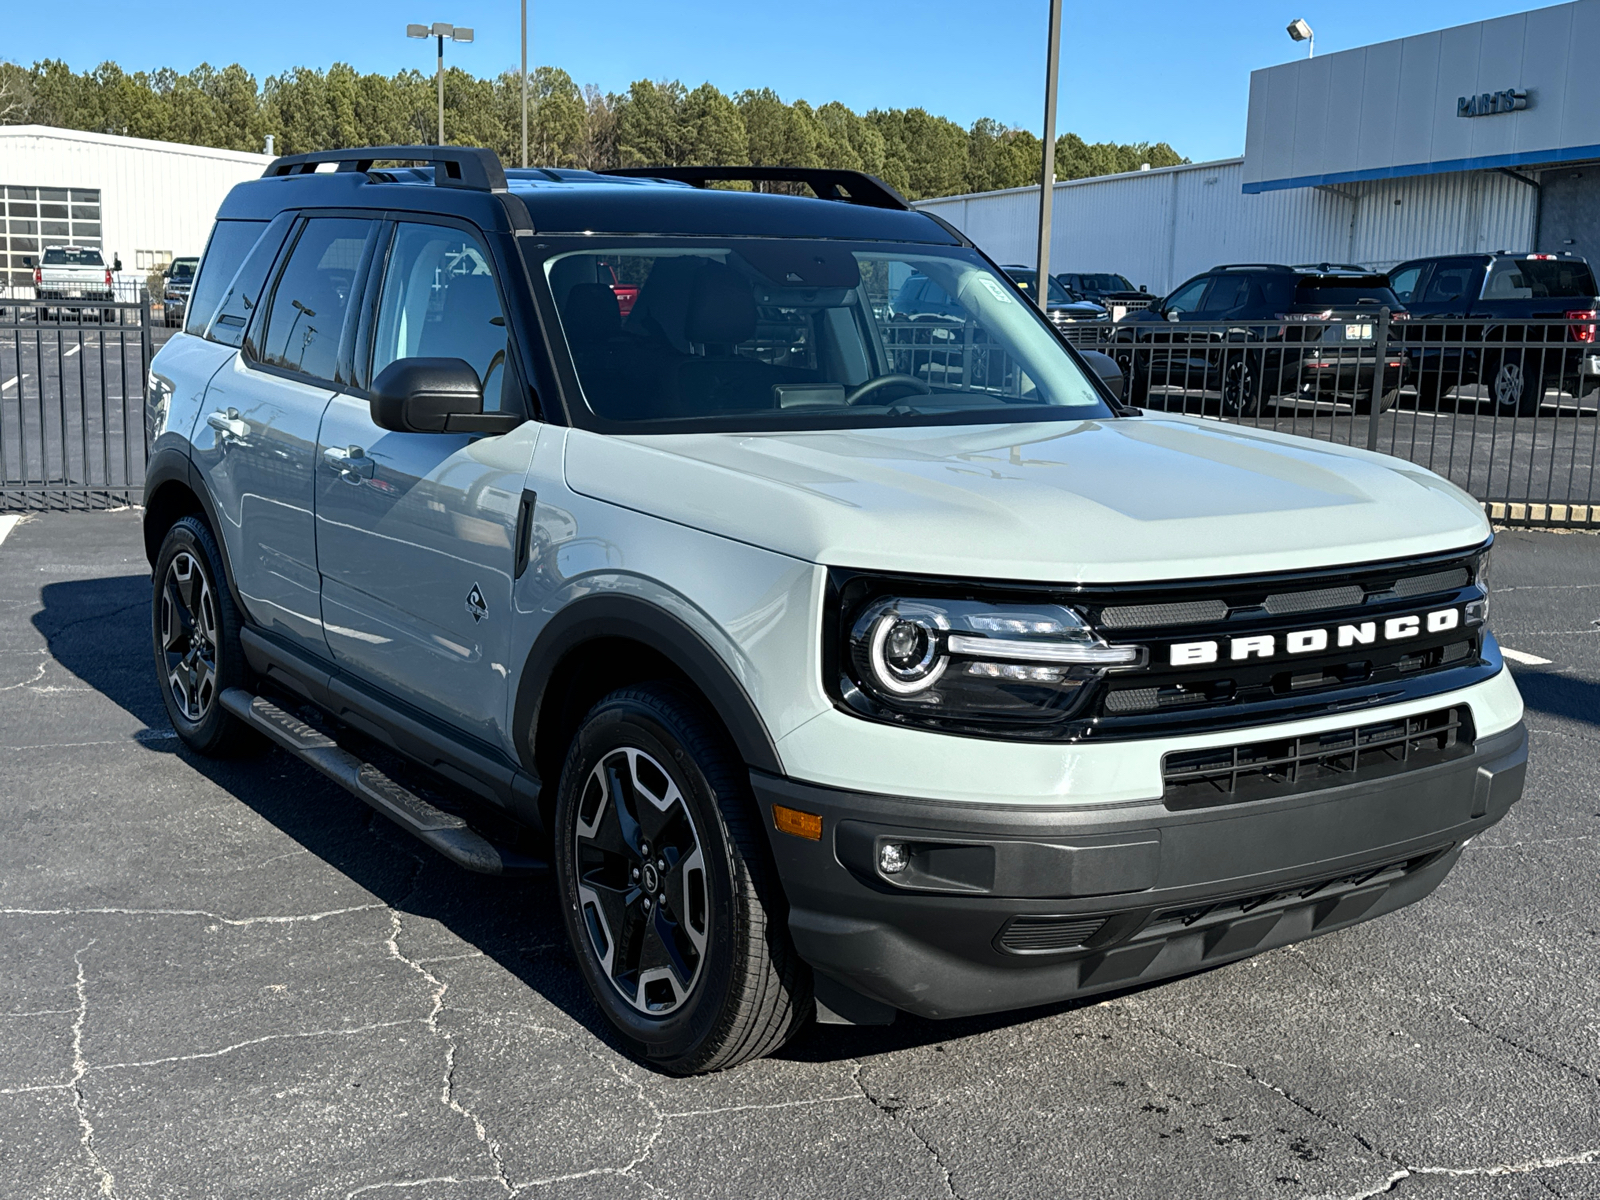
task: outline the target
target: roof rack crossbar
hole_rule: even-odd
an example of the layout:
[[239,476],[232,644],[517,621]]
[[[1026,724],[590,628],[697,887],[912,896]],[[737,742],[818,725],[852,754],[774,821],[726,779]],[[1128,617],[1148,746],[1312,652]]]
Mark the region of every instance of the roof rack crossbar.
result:
[[684,183],[703,189],[710,182],[782,182],[807,184],[819,198],[872,207],[911,211],[911,205],[892,187],[876,177],[864,172],[845,169],[763,166],[678,166],[674,167],[639,167],[619,168],[598,172],[604,175],[637,178],[652,178]]
[[263,178],[284,177],[314,173],[319,164],[335,163],[340,171],[369,172],[376,162],[415,162],[433,166],[435,185],[482,191],[505,191],[507,187],[505,172],[496,152],[484,148],[414,145],[352,148],[279,156],[263,171]]
[[1222,271],[1238,269],[1266,269],[1288,271],[1293,269],[1284,264],[1274,263],[1225,263],[1212,267],[1212,271]]

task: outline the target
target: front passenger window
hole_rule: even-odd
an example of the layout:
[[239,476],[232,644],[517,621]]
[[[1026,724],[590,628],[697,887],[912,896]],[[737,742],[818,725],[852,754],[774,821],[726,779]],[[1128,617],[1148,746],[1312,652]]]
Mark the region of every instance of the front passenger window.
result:
[[373,344],[372,378],[395,360],[413,357],[461,358],[471,365],[482,384],[485,413],[516,407],[516,399],[506,400],[507,329],[488,251],[474,235],[448,226],[401,222],[396,228],[384,278]]

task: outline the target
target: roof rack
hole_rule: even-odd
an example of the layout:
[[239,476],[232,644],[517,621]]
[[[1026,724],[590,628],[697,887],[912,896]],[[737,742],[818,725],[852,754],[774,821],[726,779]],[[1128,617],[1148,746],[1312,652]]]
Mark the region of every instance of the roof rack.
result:
[[484,148],[413,145],[352,148],[282,156],[275,159],[263,173],[263,178],[313,174],[320,163],[338,163],[338,170],[365,174],[379,161],[416,162],[435,167],[434,183],[438,186],[484,191],[505,191],[507,187],[505,172],[495,152]]
[[1295,264],[1292,269],[1299,271],[1321,271],[1326,272],[1341,271],[1372,275],[1383,273],[1357,264],[1325,262]]
[[1274,263],[1231,263],[1229,264],[1220,264],[1212,268],[1213,271],[1221,271],[1241,269],[1264,269],[1284,271],[1293,270],[1288,265]]
[[600,171],[602,175],[636,178],[651,178],[686,183],[702,189],[712,182],[774,182],[805,183],[820,198],[871,207],[911,211],[911,206],[896,190],[876,177],[864,172],[844,169],[750,166],[681,166],[677,167],[631,167]]

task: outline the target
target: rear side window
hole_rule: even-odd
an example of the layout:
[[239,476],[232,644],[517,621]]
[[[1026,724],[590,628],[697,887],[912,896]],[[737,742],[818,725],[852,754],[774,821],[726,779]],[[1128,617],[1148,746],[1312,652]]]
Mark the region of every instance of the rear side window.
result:
[[274,288],[258,344],[257,358],[261,363],[328,381],[335,377],[339,345],[355,279],[372,226],[371,220],[345,218],[314,218],[307,221]]
[[[213,230],[205,252],[201,274],[192,291],[186,319],[185,332],[202,337],[227,288],[247,254],[269,224],[264,221],[219,220]],[[179,279],[194,272],[194,260],[174,260],[171,272],[173,279]]]
[[1436,267],[1428,282],[1423,299],[1425,303],[1446,303],[1458,300],[1466,296],[1478,267],[1470,264],[1442,264]]
[[1498,260],[1490,269],[1483,291],[1483,300],[1564,298],[1594,298],[1597,294],[1594,276],[1588,264],[1580,261],[1559,259]]

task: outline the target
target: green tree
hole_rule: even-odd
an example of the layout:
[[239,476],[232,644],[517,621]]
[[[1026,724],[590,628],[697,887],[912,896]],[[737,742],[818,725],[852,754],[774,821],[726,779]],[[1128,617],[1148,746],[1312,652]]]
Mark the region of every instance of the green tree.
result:
[[683,164],[681,154],[683,139],[681,107],[687,92],[679,81],[653,82],[640,79],[631,85],[628,93],[615,106],[617,155],[620,165],[674,166]]
[[743,116],[734,102],[707,81],[687,94],[680,108],[681,152],[685,162],[701,165],[740,165],[747,161],[747,132]]

